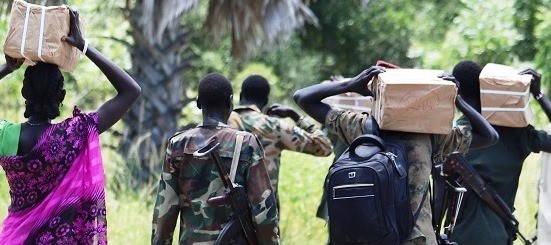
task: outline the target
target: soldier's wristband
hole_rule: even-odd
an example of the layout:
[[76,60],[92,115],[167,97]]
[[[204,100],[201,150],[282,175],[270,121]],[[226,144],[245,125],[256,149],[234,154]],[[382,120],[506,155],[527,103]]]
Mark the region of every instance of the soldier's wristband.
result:
[[82,52],[83,56],[84,54],[85,56],[88,49],[89,44],[87,40],[85,38],[84,42],[84,46]]
[[305,118],[304,116],[300,116],[298,120],[296,122],[297,125],[300,125]]
[[540,100],[544,95],[543,91],[542,93],[541,91],[539,94],[535,96],[536,101],[537,100]]

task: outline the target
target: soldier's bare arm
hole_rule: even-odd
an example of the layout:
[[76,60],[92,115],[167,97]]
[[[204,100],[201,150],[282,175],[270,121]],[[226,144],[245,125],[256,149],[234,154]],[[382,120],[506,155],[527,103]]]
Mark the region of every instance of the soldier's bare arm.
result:
[[174,168],[170,163],[170,156],[167,154],[164,161],[163,168],[157,194],[153,217],[152,243],[157,245],[172,244],[173,236],[178,218],[179,214],[179,196],[181,192],[177,181],[178,179],[178,173],[179,169]]
[[318,122],[324,123],[328,112],[330,111],[331,107],[320,101],[327,97],[347,92],[354,92],[366,96],[371,96],[372,92],[368,90],[367,84],[373,77],[385,70],[382,67],[372,66],[348,81],[340,83],[326,83],[313,85],[299,90],[295,92],[294,97],[295,102],[309,115]]
[[263,158],[264,153],[258,141],[253,139],[250,145],[254,150],[253,156],[254,160],[248,170],[247,179],[247,193],[251,210],[251,214],[256,231],[259,244],[279,244],[278,231],[278,212],[274,193],[271,187],[270,179]]
[[480,113],[473,108],[458,95],[455,103],[459,110],[461,110],[465,116],[469,120],[472,127],[472,141],[469,148],[474,149],[484,148],[492,145],[496,143],[499,139],[499,135],[495,130],[486,120]]

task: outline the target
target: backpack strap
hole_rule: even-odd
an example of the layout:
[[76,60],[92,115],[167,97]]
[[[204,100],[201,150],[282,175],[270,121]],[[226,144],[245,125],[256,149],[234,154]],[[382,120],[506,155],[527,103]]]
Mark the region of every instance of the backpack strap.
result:
[[239,163],[240,154],[245,134],[245,133],[240,131],[236,133],[236,139],[231,166],[230,171],[230,179],[232,183],[234,182],[237,169],[238,161]]
[[427,195],[429,191],[430,184],[427,184],[427,186],[424,192],[422,199],[418,208],[413,216],[414,225],[416,223],[419,216],[424,203],[426,199]]

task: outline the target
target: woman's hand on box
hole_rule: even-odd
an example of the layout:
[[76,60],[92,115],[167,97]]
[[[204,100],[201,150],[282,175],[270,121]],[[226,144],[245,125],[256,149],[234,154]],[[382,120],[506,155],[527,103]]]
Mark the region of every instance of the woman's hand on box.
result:
[[75,47],[82,51],[84,47],[85,43],[85,41],[82,35],[79,18],[79,13],[71,8],[69,8],[70,20],[70,31],[68,35],[68,36],[62,38],[62,41],[66,42],[70,45]]
[[530,89],[531,93],[535,96],[538,96],[541,92],[541,74],[536,71],[536,70],[529,68],[520,72],[519,74],[524,75],[532,75],[532,81],[531,79]]
[[351,92],[355,92],[364,96],[373,96],[373,93],[369,90],[368,89],[367,84],[377,75],[385,71],[386,70],[382,67],[377,66],[373,66],[363,71],[359,74],[353,78],[348,81],[349,87],[349,91]]

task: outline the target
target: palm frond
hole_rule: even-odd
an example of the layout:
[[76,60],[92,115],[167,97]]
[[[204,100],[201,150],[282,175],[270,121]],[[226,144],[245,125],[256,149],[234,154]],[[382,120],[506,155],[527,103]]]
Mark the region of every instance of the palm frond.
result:
[[175,23],[179,22],[179,17],[184,13],[188,11],[197,5],[197,0],[141,0],[141,14],[135,19],[139,20],[139,24],[142,28],[144,36],[152,43],[160,43],[164,33],[167,29],[171,29]]
[[307,6],[305,0],[209,0],[209,9],[206,24],[207,31],[216,39],[220,38],[225,29],[227,29],[232,41],[232,55],[238,57],[247,55],[254,49],[262,44],[272,44],[278,41],[283,40],[290,36],[295,30],[302,27],[306,22],[317,25],[317,19],[313,13]]

